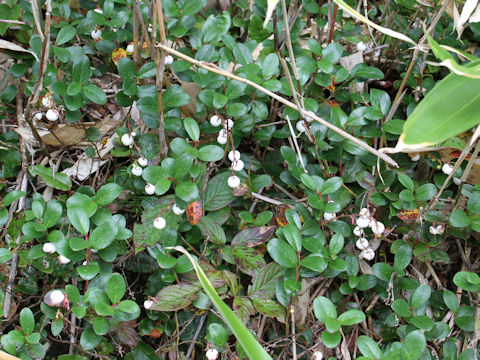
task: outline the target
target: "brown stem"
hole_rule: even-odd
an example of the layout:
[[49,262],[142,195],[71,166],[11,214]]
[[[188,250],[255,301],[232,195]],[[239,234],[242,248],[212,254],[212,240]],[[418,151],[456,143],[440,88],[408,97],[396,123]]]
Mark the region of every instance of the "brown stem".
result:
[[333,39],[334,31],[336,20],[337,13],[338,9],[338,5],[335,3],[334,5],[332,19],[330,26],[328,39],[328,43],[331,43]]

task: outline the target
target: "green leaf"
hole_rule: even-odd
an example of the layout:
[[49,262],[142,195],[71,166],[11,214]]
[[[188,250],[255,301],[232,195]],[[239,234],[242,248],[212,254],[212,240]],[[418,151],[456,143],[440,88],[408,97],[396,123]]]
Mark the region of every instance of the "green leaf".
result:
[[34,176],[40,176],[44,180],[47,185],[51,186],[59,190],[66,191],[70,190],[72,185],[71,180],[69,176],[64,174],[55,172],[53,169],[46,167],[42,165],[34,165],[29,167],[29,172]]
[[102,336],[96,334],[93,329],[92,327],[86,327],[88,328],[84,329],[81,335],[80,340],[80,344],[82,348],[88,351],[93,349],[97,347],[100,343],[102,339]]
[[[413,149],[427,147],[442,142],[467,130],[480,123],[480,113],[477,108],[478,102],[480,98],[480,80],[457,75],[452,73],[438,82],[434,88],[429,92],[410,115],[405,123],[404,130],[397,144],[396,149],[400,151],[407,149]],[[469,68],[479,67],[480,61],[477,61],[468,65]]]
[[198,264],[183,247],[175,247],[175,249],[187,255],[194,266],[196,273],[202,287],[214,305],[221,315],[223,320],[225,321],[250,359],[261,360],[271,360],[271,358],[258,342],[251,332],[248,330],[242,322],[233,312],[221,299],[216,292],[214,288],[199,265]]
[[334,304],[327,298],[323,296],[318,296],[320,297],[315,298],[313,302],[314,313],[316,317],[320,322],[324,324],[329,319],[337,319],[337,312]]
[[448,308],[450,310],[454,313],[457,314],[459,307],[459,302],[457,297],[451,290],[447,290],[443,292],[443,299],[445,304]]
[[123,276],[117,273],[113,273],[107,281],[105,289],[108,296],[113,304],[115,304],[120,301],[123,297],[126,291],[126,285]]
[[29,308],[23,308],[21,312],[20,313],[20,324],[22,328],[22,329],[26,335],[30,335],[33,331],[35,326],[35,321],[33,313]]
[[163,100],[165,107],[171,108],[178,107],[188,104],[190,101],[190,96],[184,92],[182,88],[176,84],[168,87],[166,91],[163,96]]
[[388,263],[378,262],[380,263],[375,263],[372,267],[372,271],[375,276],[384,281],[389,282],[391,279],[391,277],[394,272],[394,270],[391,265],[387,264]]
[[80,276],[85,280],[90,280],[94,278],[99,272],[100,269],[98,264],[91,264],[89,265],[84,265],[77,267],[77,271]]
[[220,15],[215,16],[213,14],[208,17],[204,24],[202,29],[204,36],[203,38],[204,42],[209,42],[213,44],[217,43],[224,34],[226,34],[231,25],[231,21],[229,13],[225,11]]
[[383,353],[380,348],[374,340],[367,336],[363,335],[359,336],[357,340],[357,344],[358,348],[363,355],[366,356],[371,359],[382,359],[383,357]]
[[89,243],[92,248],[99,250],[104,249],[112,243],[116,236],[118,232],[118,227],[108,222],[103,223],[92,231],[89,238]]
[[274,260],[276,262],[280,265],[287,268],[295,268],[298,264],[298,259],[296,251],[285,241],[281,239],[276,238],[269,240],[267,247],[268,251],[270,255]]
[[76,31],[74,27],[70,25],[69,25],[62,27],[58,33],[56,40],[56,46],[61,45],[66,43],[72,39],[76,34]]
[[139,79],[143,79],[151,77],[154,77],[156,74],[156,66],[154,62],[149,62],[145,64],[138,70],[137,74],[137,78]]
[[268,79],[271,77],[278,71],[279,63],[278,55],[274,53],[271,53],[267,55],[263,61],[262,66],[262,71],[264,79]]
[[239,117],[245,115],[247,112],[247,108],[244,104],[240,103],[232,103],[227,105],[227,114],[232,117]]
[[329,194],[333,193],[342,187],[343,183],[343,182],[342,178],[338,177],[332,177],[334,178],[330,178],[326,181],[323,184],[320,191],[323,194]]
[[103,105],[106,104],[107,98],[107,97],[104,91],[97,86],[92,84],[87,84],[89,85],[84,86],[82,90],[84,95],[90,100],[97,104]]
[[200,137],[200,131],[199,127],[197,123],[194,119],[190,118],[185,118],[184,121],[184,125],[185,129],[191,140],[196,141],[198,141]]
[[427,184],[425,184],[419,187],[415,192],[415,198],[419,201],[428,201],[432,199],[436,193],[437,189],[435,185],[431,183]]
[[412,250],[410,246],[406,244],[405,244],[401,246],[400,247],[397,251],[394,258],[394,270],[398,272],[406,268],[410,262],[412,258]]
[[89,231],[90,223],[89,218],[94,215],[96,211],[98,206],[89,196],[80,193],[76,193],[67,200],[67,214],[69,219],[72,224],[77,230],[83,234],[85,234]]
[[215,344],[216,346],[221,347],[225,346],[226,342],[228,338],[228,334],[225,328],[221,324],[215,323],[213,323],[208,326],[207,339],[211,342]]
[[351,309],[343,313],[338,317],[338,321],[340,321],[341,325],[344,326],[353,325],[361,322],[365,320],[366,316],[365,315],[362,311]]
[[416,330],[407,334],[404,340],[402,348],[402,360],[417,360],[421,358],[423,354],[426,347],[426,340],[424,334],[420,330]]
[[338,331],[331,333],[327,331],[323,331],[321,336],[322,340],[326,347],[331,348],[335,348],[339,343],[341,339],[341,335],[339,331]]
[[455,209],[450,215],[449,221],[452,226],[457,227],[465,227],[471,224],[471,220],[469,217],[464,211],[460,209]]
[[177,196],[184,201],[188,203],[191,203],[198,199],[199,194],[197,186],[195,183],[189,181],[185,181],[177,185],[175,189],[175,195]]
[[309,255],[301,260],[301,264],[302,266],[317,272],[322,272],[327,268],[328,264],[327,260],[322,255],[318,254],[309,254]]
[[410,301],[412,307],[416,310],[425,304],[426,304],[429,299],[431,294],[431,290],[430,286],[425,284],[426,285],[421,285],[415,289],[415,290],[411,296]]
[[179,283],[179,284],[167,286],[165,287],[156,295],[154,304],[152,307],[153,310],[162,311],[176,311],[184,308],[191,304],[191,302],[197,298],[198,294],[199,286],[195,284],[187,283]]
[[12,255],[11,251],[5,248],[0,248],[0,264],[7,262],[12,259],[13,255]]
[[111,203],[121,194],[122,190],[121,186],[115,183],[108,183],[99,188],[95,197],[96,201],[97,201],[98,205],[102,206],[107,205]]
[[398,173],[398,179],[401,184],[407,189],[411,192],[413,193],[415,189],[415,186],[413,181],[407,174],[403,173]]
[[479,290],[479,285],[480,277],[476,274],[471,272],[465,271],[459,271],[454,275],[453,282],[459,287],[467,291],[476,292]]
[[329,43],[324,49],[323,47],[322,55],[324,59],[328,60],[333,63],[337,62],[341,57],[343,53],[343,49],[341,45],[337,43]]
[[93,328],[96,334],[99,335],[104,335],[108,332],[110,328],[110,324],[109,320],[103,317],[99,317],[95,319],[93,323]]
[[283,234],[285,238],[288,242],[297,252],[301,250],[302,246],[302,237],[300,231],[297,226],[292,224],[289,224],[283,227]]
[[26,193],[22,191],[18,190],[15,190],[8,192],[3,199],[2,204],[2,205],[6,207],[10,205],[15,201],[26,195]]
[[216,145],[208,145],[199,149],[199,159],[203,161],[216,161],[220,160],[224,157],[225,151],[220,147]]
[[408,304],[404,299],[398,299],[393,302],[391,306],[395,313],[405,318],[409,318],[413,316],[411,309],[411,308]]
[[75,81],[73,81],[68,85],[67,90],[67,94],[70,96],[75,96],[79,94],[82,90],[82,85],[79,83]]
[[234,43],[233,52],[235,59],[242,65],[252,64],[253,60],[252,54],[250,50],[245,44],[238,42]]
[[203,198],[204,198],[204,207],[205,211],[213,211],[221,209],[227,206],[236,198],[232,193],[232,189],[228,185],[227,181],[229,176],[232,174],[228,172],[224,172],[224,173],[217,175],[209,181],[205,190]]
[[336,255],[343,249],[344,245],[344,239],[343,235],[337,233],[333,235],[334,236],[330,239],[329,246],[330,254],[332,255]]
[[92,74],[92,71],[90,67],[91,66],[89,58],[84,55],[74,60],[74,64],[72,70],[72,79],[77,82],[85,85],[90,78]]

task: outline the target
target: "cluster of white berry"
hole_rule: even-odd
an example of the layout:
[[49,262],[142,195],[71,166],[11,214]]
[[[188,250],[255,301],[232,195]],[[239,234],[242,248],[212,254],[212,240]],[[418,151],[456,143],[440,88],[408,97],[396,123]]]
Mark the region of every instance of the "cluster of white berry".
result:
[[[42,99],[42,104],[45,108],[49,108],[48,109],[45,114],[45,117],[50,121],[57,121],[59,118],[59,114],[58,110],[54,108],[54,103],[53,98],[51,94],[46,94]],[[37,112],[34,116],[35,119],[39,121],[42,120],[44,114],[41,112]]]
[[231,131],[234,125],[234,123],[232,119],[228,119],[224,121],[219,116],[215,115],[213,115],[210,119],[210,124],[215,127],[221,126],[223,124],[222,128],[219,132],[218,136],[217,137],[217,142],[222,145],[226,144],[228,140],[228,135],[230,130]]
[[359,236],[359,238],[356,242],[356,247],[362,252],[358,255],[360,259],[364,259],[368,261],[373,260],[375,254],[374,250],[370,246],[369,242],[364,236],[363,238],[365,228],[369,227],[373,233],[377,236],[381,236],[385,231],[385,225],[381,222],[373,218],[370,212],[367,208],[362,208],[360,211],[360,217],[357,218],[356,222],[356,226],[353,231],[356,236]]
[[[329,221],[336,218],[336,213],[334,213],[324,212],[323,216],[324,220]],[[333,201],[333,200],[328,199],[328,203],[334,202]]]
[[[48,254],[52,254],[56,252],[57,250],[55,243],[47,242],[46,244],[45,242],[42,248],[43,252],[47,253]],[[65,256],[60,254],[57,258],[58,262],[63,265],[66,264],[70,263],[71,260]]]
[[[297,132],[298,130],[300,134],[306,131],[306,126],[304,120],[300,119],[301,120],[297,121],[296,126]],[[305,120],[306,122],[310,123],[314,120],[311,117],[307,116],[306,115]]]
[[[162,216],[161,217],[162,213],[160,213],[153,223],[154,227],[160,230],[166,227],[166,220]],[[172,212],[176,215],[181,215],[186,211],[177,206],[177,204],[173,204],[172,208]]]
[[435,225],[430,226],[429,230],[430,234],[435,235],[440,235],[444,233],[445,229],[444,225],[440,224],[441,225],[433,226]]
[[[453,171],[454,167],[451,165],[447,163],[445,163],[442,167],[442,172],[447,175],[450,175]],[[453,181],[458,187],[461,183],[461,179],[457,177],[453,177]]]

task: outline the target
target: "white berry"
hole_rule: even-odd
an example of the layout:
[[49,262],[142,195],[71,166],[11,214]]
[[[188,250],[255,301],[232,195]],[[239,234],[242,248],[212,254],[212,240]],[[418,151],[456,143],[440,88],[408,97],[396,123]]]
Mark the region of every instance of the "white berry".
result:
[[185,211],[186,210],[180,209],[175,203],[172,208],[173,213],[176,215],[182,215]]
[[145,157],[141,156],[143,157],[140,157],[137,161],[138,164],[142,167],[144,167],[148,165],[148,161]]
[[60,290],[54,290],[52,291],[47,293],[44,298],[44,301],[48,306],[52,306],[57,307],[62,305],[64,301],[65,297],[65,294]]
[[306,131],[306,127],[304,122],[302,121],[298,121],[296,124],[296,129],[301,133]]
[[240,152],[237,150],[232,150],[228,153],[228,157],[231,162],[233,162],[240,159]]
[[137,135],[135,131],[132,131],[131,134],[132,137],[135,137]]
[[94,11],[100,14],[103,14],[103,10],[101,9],[97,8],[95,9],[94,10]]
[[215,349],[210,349],[206,351],[206,356],[208,360],[214,360],[218,359],[219,354],[217,350]]
[[143,169],[139,166],[135,164],[132,167],[132,174],[135,176],[141,176],[143,172]]
[[228,140],[228,138],[227,137],[222,135],[223,134],[219,134],[217,138],[217,142],[222,145],[226,144]]
[[362,42],[358,42],[356,48],[357,46],[357,51],[365,51],[367,49],[367,45],[366,44]]
[[457,177],[453,177],[453,181],[455,185],[456,184],[458,186],[462,183],[461,179]]
[[359,238],[356,242],[355,246],[356,244],[357,249],[361,250],[365,250],[365,249],[369,248],[369,241],[365,238]]
[[312,360],[322,360],[323,358],[323,353],[319,351],[316,351],[313,353]]
[[358,226],[356,226],[353,231],[354,235],[359,236],[361,236],[363,233],[363,229]]
[[44,115],[40,112],[39,112],[37,113],[36,113],[34,117],[35,117],[36,120],[42,120],[43,116]]
[[237,176],[233,175],[228,178],[228,186],[232,188],[237,188],[240,184],[240,178]]
[[148,310],[153,306],[154,302],[151,300],[147,300],[145,301],[144,302],[144,308]]
[[437,227],[436,227],[432,225],[432,226],[429,227],[429,230],[430,234],[434,235],[438,234],[438,232]]
[[63,265],[66,264],[70,263],[71,261],[70,259],[63,255],[59,255],[58,258],[57,257],[59,263]]
[[51,97],[52,96],[46,96],[42,98],[42,104],[44,107],[48,107],[49,108],[53,106],[53,101]]
[[356,225],[361,228],[365,228],[369,226],[370,221],[371,220],[363,216],[360,216],[356,221]]
[[369,224],[372,231],[375,235],[382,235],[385,231],[385,226],[382,222],[378,221],[373,221]]
[[324,220],[329,221],[335,218],[336,217],[336,213],[331,213],[325,212],[323,215]]
[[56,251],[56,245],[53,243],[48,242],[44,244],[42,248],[44,253],[55,253]]
[[145,187],[145,192],[149,195],[153,195],[155,192],[155,186],[153,184],[147,183]]
[[127,147],[132,145],[134,141],[133,136],[130,134],[126,133],[122,135],[121,140],[122,144]]
[[366,208],[362,208],[359,213],[360,215],[361,216],[366,217],[370,217],[370,211]]
[[133,54],[134,50],[134,44],[132,43],[128,45],[126,49],[126,52],[129,54]]
[[82,266],[87,266],[88,264],[86,260],[82,262]]
[[313,122],[314,119],[308,116],[305,116],[305,120],[309,123]]
[[222,122],[221,118],[216,115],[213,115],[210,119],[210,123],[213,127],[217,127],[221,125],[222,123]]
[[420,154],[418,153],[416,154],[412,156],[411,155],[411,160],[415,162],[419,161],[420,157]]
[[172,64],[174,60],[172,56],[171,55],[167,55],[165,58],[165,65],[170,65]]
[[453,166],[447,163],[445,163],[442,167],[442,172],[447,175],[450,175],[451,174],[453,170]]
[[97,40],[101,38],[102,32],[100,29],[96,29],[98,30],[94,30],[91,32],[91,36],[93,40]]
[[59,117],[59,114],[57,110],[53,109],[49,109],[46,113],[46,116],[47,120],[52,121],[57,121]]
[[238,160],[233,162],[231,168],[235,171],[239,171],[243,170],[244,166],[244,162],[242,160]]
[[233,120],[229,118],[228,120],[227,118],[227,128],[230,130],[233,128],[234,124]]
[[160,230],[166,227],[166,221],[163,217],[159,216],[154,220],[154,226],[155,228]]
[[368,261],[369,261],[373,260],[375,256],[375,252],[370,248],[368,248],[363,250],[362,250],[359,256],[360,259],[364,259]]
[[91,248],[90,251],[92,253],[98,253],[98,250],[93,248]]

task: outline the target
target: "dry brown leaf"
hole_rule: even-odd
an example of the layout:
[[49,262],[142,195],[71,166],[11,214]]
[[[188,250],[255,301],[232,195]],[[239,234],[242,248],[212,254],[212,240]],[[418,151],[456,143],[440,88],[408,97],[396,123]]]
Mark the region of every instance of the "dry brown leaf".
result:
[[34,56],[37,61],[39,61],[39,59],[35,53],[11,42],[6,40],[0,39],[0,49],[4,49],[13,51],[30,53],[30,54]]

